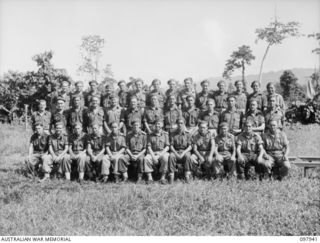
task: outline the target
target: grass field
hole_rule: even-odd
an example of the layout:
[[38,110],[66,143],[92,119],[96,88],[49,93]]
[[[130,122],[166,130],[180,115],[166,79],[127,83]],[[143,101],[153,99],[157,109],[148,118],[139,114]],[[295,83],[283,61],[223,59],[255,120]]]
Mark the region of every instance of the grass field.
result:
[[[320,235],[320,172],[316,170],[310,178],[302,178],[300,169],[294,167],[287,179],[281,182],[275,181],[221,181],[202,181],[196,180],[189,184],[178,182],[171,186],[167,185],[137,185],[133,183],[122,185],[109,184],[105,185],[90,183],[81,186],[76,183],[66,183],[62,181],[54,180],[44,184],[39,184],[35,180],[24,177],[22,169],[23,159],[26,154],[30,135],[21,128],[0,125],[0,235],[182,235]],[[303,126],[299,125],[292,128],[286,127],[286,131],[291,145],[291,155],[309,155],[320,156],[320,125]]]

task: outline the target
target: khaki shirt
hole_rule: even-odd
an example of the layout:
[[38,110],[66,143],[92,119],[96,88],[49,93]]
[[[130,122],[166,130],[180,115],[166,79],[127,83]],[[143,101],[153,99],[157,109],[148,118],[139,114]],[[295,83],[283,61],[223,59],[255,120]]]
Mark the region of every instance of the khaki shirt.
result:
[[49,140],[48,142],[49,146],[52,146],[52,148],[55,153],[59,153],[63,151],[68,144],[69,144],[67,136],[63,134],[59,136],[55,135],[57,134],[52,134],[54,135],[49,136]]
[[115,95],[112,93],[108,93],[110,94],[105,94],[101,96],[101,107],[105,109],[109,109],[111,106],[111,97]]
[[159,119],[163,121],[163,110],[161,108],[155,107],[150,107],[146,109],[145,110],[143,118],[143,121],[148,123],[149,124],[154,125],[157,120]]
[[196,91],[194,90],[189,91],[185,89],[181,91],[178,96],[177,103],[181,105],[181,109],[185,109],[187,106],[187,102],[186,100],[189,95],[192,95],[195,99],[196,95]]
[[252,132],[251,134],[245,133],[247,132],[243,132],[239,134],[236,141],[236,144],[241,146],[241,152],[244,153],[258,153],[259,151],[259,147],[262,143],[263,144],[261,137],[256,133]]
[[198,131],[192,138],[192,143],[197,146],[197,150],[200,151],[210,151],[212,146],[213,139],[212,134],[208,131],[205,135],[201,135]]
[[75,108],[71,108],[67,113],[67,125],[69,130],[73,129],[74,127],[77,123],[81,123],[83,126],[84,121],[84,117],[87,110],[85,107],[80,107],[77,111]]
[[80,106],[83,107],[84,107],[85,101],[84,92],[79,92],[81,93],[75,92],[74,92],[70,94],[70,107],[74,106],[73,105],[73,98],[77,96],[78,97],[80,97]]
[[187,131],[175,131],[170,138],[170,143],[175,149],[176,150],[186,150],[192,144],[191,141],[191,134]]
[[223,109],[226,109],[228,107],[227,103],[228,93],[226,92],[221,93],[219,90],[215,92],[214,92],[213,96],[215,101],[216,106],[214,107],[219,111]]
[[90,91],[84,94],[84,104],[86,107],[90,107],[91,98],[94,96],[97,96],[99,100],[98,101],[98,102],[100,106],[101,98],[101,93],[97,91]]
[[252,93],[248,95],[247,100],[247,110],[249,110],[250,106],[251,99],[252,100],[256,100],[258,104],[258,110],[263,111],[263,103],[265,98],[263,94],[260,92],[256,93]]
[[221,115],[220,122],[227,122],[230,130],[235,129],[241,129],[242,125],[243,113],[240,111],[236,109],[235,110],[231,110],[227,109],[228,110],[223,111]]
[[132,110],[133,109],[128,109],[122,112],[120,120],[122,122],[126,125],[127,130],[131,130],[132,128],[132,122],[136,120],[142,122],[143,117],[143,113],[142,109],[136,108],[138,109]]
[[106,139],[106,147],[109,147],[110,151],[113,152],[118,152],[120,149],[125,148],[126,148],[126,141],[125,136],[121,133],[119,133],[115,135],[111,133],[111,134],[108,135]]
[[261,111],[257,111],[254,113],[250,111],[248,111],[244,117],[243,120],[242,124],[245,124],[245,121],[249,120],[253,122],[253,126],[256,127],[258,127],[264,124],[265,123],[265,119]]
[[177,124],[178,118],[182,116],[181,110],[176,106],[173,107],[165,111],[164,116],[164,124],[166,129],[172,128],[172,126]]
[[53,126],[58,122],[62,122],[64,126],[65,129],[67,126],[67,120],[68,112],[66,111],[62,111],[62,113],[57,111],[56,112],[52,114],[51,119],[51,125]]
[[207,102],[209,98],[213,99],[213,95],[212,92],[204,93],[203,91],[199,93],[196,96],[195,102],[195,106],[202,111],[208,110],[207,109]]
[[122,108],[126,108],[128,105],[128,92],[126,91],[119,91],[118,94],[119,100],[119,104]]
[[242,110],[244,112],[246,111],[247,101],[247,94],[243,92],[241,93],[239,93],[235,91],[232,95],[236,98],[236,105],[237,109]]
[[284,113],[278,108],[274,109],[276,110],[270,110],[270,109],[266,111],[264,116],[265,120],[265,122],[267,125],[266,130],[268,130],[269,122],[273,120],[277,121],[279,129],[283,127],[284,119]]
[[84,123],[86,128],[90,127],[92,124],[97,123],[101,126],[103,125],[104,117],[104,112],[102,108],[98,107],[98,108],[94,110],[88,108],[84,114]]
[[106,142],[105,137],[100,134],[97,136],[93,134],[92,135],[88,137],[87,143],[90,144],[92,151],[96,154],[100,152],[104,147],[105,149]]
[[87,135],[85,133],[81,133],[78,137],[76,134],[72,134],[69,138],[69,146],[71,146],[72,151],[76,154],[82,151],[86,150],[87,144]]
[[137,98],[138,102],[138,106],[141,108],[145,108],[146,104],[146,95],[145,91],[141,90],[142,91],[132,91],[130,94],[129,99],[129,101],[131,97],[134,96]]
[[213,111],[213,113],[208,112],[210,111],[204,111],[200,116],[200,120],[207,121],[208,123],[208,128],[211,129],[218,129],[219,122],[220,118],[219,113],[215,111]]
[[45,130],[49,130],[50,128],[51,117],[51,113],[48,111],[44,111],[42,114],[38,111],[37,111],[33,113],[31,118],[32,122],[32,126],[34,130],[35,129],[34,125],[37,123],[41,123],[43,125],[43,129]]
[[120,106],[118,106],[108,109],[105,110],[105,120],[108,126],[115,122],[119,124],[120,122],[121,114],[123,110],[122,109]]
[[271,132],[264,133],[262,138],[263,140],[264,147],[267,152],[280,151],[282,151],[284,148],[285,147],[289,145],[289,142],[285,133],[279,130],[276,130],[278,131],[274,134],[269,133]]
[[167,132],[163,131],[161,131],[160,134],[153,133],[149,135],[148,134],[147,140],[147,144],[148,148],[150,146],[153,152],[155,152],[162,151],[165,147],[170,145],[169,141],[169,137]]
[[132,132],[127,135],[127,142],[126,140],[127,148],[133,153],[138,153],[145,149],[146,149],[147,143],[147,137],[145,132],[141,131],[139,133],[135,134]]
[[[276,103],[279,109],[283,112],[284,112],[286,108],[285,105],[283,98],[280,94],[276,94],[276,93],[271,96],[275,96],[276,100]],[[268,93],[267,96],[266,94],[263,100],[263,108],[264,110],[268,109],[269,105],[268,101],[270,96]]]
[[185,123],[186,127],[194,127],[198,125],[198,119],[200,111],[198,108],[194,107],[191,108],[191,109],[183,111],[183,113],[182,114],[185,120]]
[[34,153],[45,153],[48,149],[48,143],[49,135],[45,134],[47,133],[43,133],[39,135],[37,134],[33,134],[30,139],[30,144],[34,145],[33,146]]
[[232,153],[235,145],[235,136],[230,133],[226,133],[228,134],[224,137],[221,135],[216,136],[215,139],[215,143],[217,147],[218,152],[228,152]]
[[151,97],[153,94],[157,94],[158,101],[160,109],[161,108],[163,108],[165,103],[165,99],[166,100],[164,93],[163,95],[163,92],[159,91],[154,91],[154,90],[150,92],[147,97],[147,104],[150,104],[151,98]]

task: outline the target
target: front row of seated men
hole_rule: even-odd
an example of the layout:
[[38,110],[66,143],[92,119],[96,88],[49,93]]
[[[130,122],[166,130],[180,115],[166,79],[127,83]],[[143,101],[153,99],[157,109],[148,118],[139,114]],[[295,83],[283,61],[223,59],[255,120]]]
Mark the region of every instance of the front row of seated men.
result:
[[[55,124],[55,134],[49,135],[44,132],[41,122],[35,125],[35,131],[30,140],[29,153],[26,163],[28,170],[33,176],[44,175],[40,182],[48,180],[52,174],[64,175],[66,180],[70,180],[72,172],[76,170],[79,183],[82,184],[86,175],[88,179],[105,183],[111,179],[109,176],[111,172],[114,182],[128,181],[128,170],[132,171],[134,177],[137,178],[137,182],[142,182],[144,174],[148,183],[153,182],[153,176],[160,175],[160,183],[165,184],[168,177],[170,185],[174,181],[175,175],[183,171],[184,181],[189,182],[193,175],[201,174],[210,178],[236,177],[240,179],[247,179],[254,178],[256,174],[262,180],[266,175],[280,180],[287,175],[290,168],[288,157],[289,150],[287,137],[284,132],[278,129],[278,122],[273,120],[269,122],[269,130],[261,136],[253,131],[253,123],[250,119],[245,122],[243,131],[237,136],[232,135],[229,131],[228,123],[222,122],[219,126],[219,133],[215,137],[208,129],[208,123],[204,121],[200,122],[198,129],[193,135],[186,129],[184,118],[180,117],[177,124],[177,129],[169,134],[162,129],[163,125],[161,120],[156,122],[152,133],[148,135],[141,130],[141,123],[138,119],[132,122],[132,131],[125,136],[119,132],[118,122],[111,123],[111,133],[105,137],[101,132],[98,124],[92,124],[92,134],[86,135],[82,130],[82,124],[75,124],[74,133],[68,137],[63,133],[63,124],[59,122]],[[250,168],[254,168],[254,174]]]

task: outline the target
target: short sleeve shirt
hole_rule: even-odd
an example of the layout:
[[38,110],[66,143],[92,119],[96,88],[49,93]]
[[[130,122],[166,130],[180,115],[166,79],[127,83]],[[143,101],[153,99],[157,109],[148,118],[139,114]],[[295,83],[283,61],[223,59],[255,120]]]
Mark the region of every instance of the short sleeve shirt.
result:
[[170,144],[177,150],[184,150],[191,146],[191,134],[187,131],[185,131],[181,132],[177,131],[175,132],[174,132],[170,139]]
[[258,92],[259,93],[252,93],[248,95],[247,102],[247,110],[249,109],[251,100],[256,100],[258,104],[258,109],[261,111],[263,111],[263,105],[264,95],[262,93]]
[[130,130],[132,129],[132,122],[136,120],[142,122],[143,117],[143,113],[142,109],[138,109],[140,108],[133,110],[132,109],[128,109],[122,112],[120,120],[125,123],[127,129]]
[[200,116],[200,120],[202,120],[208,122],[208,128],[211,129],[218,129],[219,122],[220,118],[219,113],[215,111],[211,113],[208,111],[204,111]]
[[279,127],[282,128],[283,124],[284,116],[283,112],[278,108],[274,110],[267,110],[264,116],[265,120],[265,122],[268,126],[269,124],[269,122],[273,120],[277,121]]
[[215,93],[214,91],[214,98],[216,106],[216,109],[226,109],[227,107],[227,103],[228,93],[226,92],[221,93],[220,91],[216,91]]
[[227,133],[228,134],[224,137],[220,135],[216,136],[215,139],[215,143],[217,147],[218,152],[233,152],[233,151],[235,144],[235,139],[233,134]]
[[155,152],[162,151],[165,147],[170,145],[169,141],[169,137],[167,132],[161,131],[161,133],[159,134],[151,133],[153,134],[148,135],[147,140],[147,144],[148,148],[150,146],[154,153]]
[[181,110],[177,108],[179,107],[174,106],[174,107],[167,110],[164,115],[164,121],[165,127],[169,127],[173,125],[177,124],[178,118],[180,118],[182,115]]
[[69,128],[73,128],[77,123],[79,123],[83,124],[84,122],[84,117],[86,110],[87,109],[83,107],[79,107],[81,108],[77,110],[73,108],[71,108],[67,113],[67,124]]
[[77,136],[74,134],[69,137],[69,146],[71,146],[72,151],[76,153],[85,150],[87,146],[87,135],[84,133],[83,133],[78,136]]
[[192,108],[188,110],[183,111],[183,113],[182,113],[185,120],[186,126],[189,127],[193,127],[197,126],[198,122],[198,119],[200,111],[198,108],[192,107],[194,108]]
[[123,134],[119,133],[115,135],[111,133],[111,134],[107,136],[106,143],[106,147],[109,147],[112,152],[116,152],[123,148],[126,148],[126,144],[125,137]]
[[207,100],[211,98],[213,98],[213,94],[210,92],[204,93],[203,91],[199,93],[196,96],[195,103],[196,107],[202,111],[206,110],[207,108]]
[[242,124],[243,114],[241,111],[237,110],[230,110],[228,109],[223,112],[222,112],[221,116],[220,123],[223,122],[227,122],[229,125],[229,129],[241,129]]
[[85,121],[85,127],[90,127],[92,124],[97,123],[101,126],[103,125],[104,117],[104,112],[102,108],[98,107],[97,109],[93,110],[94,109],[89,109],[84,113]]
[[140,133],[134,134],[133,132],[128,134],[126,144],[127,142],[127,147],[130,151],[134,153],[136,152],[140,152],[144,149],[146,149],[147,143],[147,138],[146,134],[142,131],[138,132]]
[[192,143],[197,146],[197,150],[200,151],[210,151],[211,149],[213,139],[212,135],[209,131],[204,135],[202,135],[198,132],[194,135],[192,139]]
[[88,139],[88,144],[90,144],[91,148],[94,153],[98,153],[99,152],[103,149],[105,148],[106,140],[105,142],[105,137],[101,135],[97,136],[96,137],[93,133]]
[[161,120],[163,121],[163,112],[161,108],[155,107],[157,108],[149,108],[145,109],[144,115],[143,117],[143,121],[147,122],[149,124],[155,124],[156,121],[160,119]]
[[264,147],[267,152],[275,151],[279,151],[283,150],[285,146],[288,146],[289,142],[285,133],[281,131],[278,130],[275,135],[268,132],[263,135],[263,141]]
[[49,136],[49,143],[48,141],[49,146],[52,146],[53,151],[56,153],[62,152],[65,148],[69,144],[67,136],[63,134],[59,136],[56,135],[56,134],[52,134],[54,135]]
[[43,153],[47,151],[48,149],[48,140],[49,136],[46,134],[44,133],[40,135],[34,134],[32,135],[30,139],[30,144],[32,144],[33,145],[34,153]]
[[42,114],[37,111],[38,112],[34,112],[31,119],[32,119],[32,125],[34,130],[34,125],[37,123],[41,123],[43,125],[43,129],[48,130],[49,130],[50,126],[51,118],[51,113],[48,111],[44,111]]
[[183,90],[179,93],[177,103],[180,104],[183,109],[186,107],[187,107],[187,102],[186,100],[189,95],[193,96],[194,98],[196,97],[196,93],[195,90],[193,90],[189,91],[185,89]]
[[120,123],[120,119],[122,111],[122,108],[118,106],[113,108],[107,109],[105,111],[105,120],[108,126],[109,126],[113,123],[115,122],[119,124]]
[[241,93],[235,92],[232,94],[236,99],[236,105],[237,109],[245,111],[246,110],[247,100],[247,94],[243,92]]
[[[249,112],[245,113],[247,114],[245,115],[243,120],[246,121],[252,121],[254,127],[258,127],[265,123],[265,119],[262,113],[263,112],[258,111],[255,113]],[[243,123],[244,125],[244,122]]]
[[259,151],[259,146],[263,143],[261,137],[256,133],[248,134],[244,132],[241,132],[237,138],[236,144],[241,146],[241,152],[246,153],[258,153]]

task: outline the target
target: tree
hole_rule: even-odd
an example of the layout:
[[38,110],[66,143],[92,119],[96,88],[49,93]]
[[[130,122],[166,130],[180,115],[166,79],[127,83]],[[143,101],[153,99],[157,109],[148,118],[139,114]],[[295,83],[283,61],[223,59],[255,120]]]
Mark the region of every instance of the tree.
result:
[[297,79],[298,80],[292,72],[291,70],[285,70],[281,76],[280,77],[280,85],[282,89],[282,93],[284,100],[290,102],[298,100],[301,100],[305,96],[303,91],[303,87],[297,83]]
[[78,68],[78,72],[87,76],[88,79],[105,82],[109,80],[112,80],[113,74],[111,70],[111,65],[107,64],[101,71],[100,66],[100,59],[102,56],[102,51],[105,45],[105,39],[97,35],[88,35],[82,37],[82,43],[80,47],[80,54],[82,58],[82,64]]
[[252,51],[249,46],[243,45],[239,47],[237,51],[235,51],[231,54],[230,59],[227,60],[223,74],[223,77],[229,79],[234,71],[237,69],[241,68],[242,74],[242,81],[244,85],[244,89],[247,90],[247,84],[245,78],[245,65],[251,65],[251,61],[255,59],[255,57],[252,53]]
[[289,37],[295,37],[300,36],[299,29],[300,24],[297,22],[293,21],[286,23],[279,22],[275,16],[275,20],[268,25],[267,27],[263,28],[258,28],[254,31],[257,35],[256,43],[260,40],[266,41],[267,42],[267,46],[265,52],[261,61],[259,76],[259,83],[261,83],[262,74],[263,66],[265,60],[271,46],[276,45],[282,44],[283,40]]
[[312,53],[314,53],[319,56],[319,70],[318,70],[320,74],[320,33],[312,33],[314,34],[309,34],[308,37],[310,38],[314,38],[317,42],[318,40],[318,47],[312,50]]

